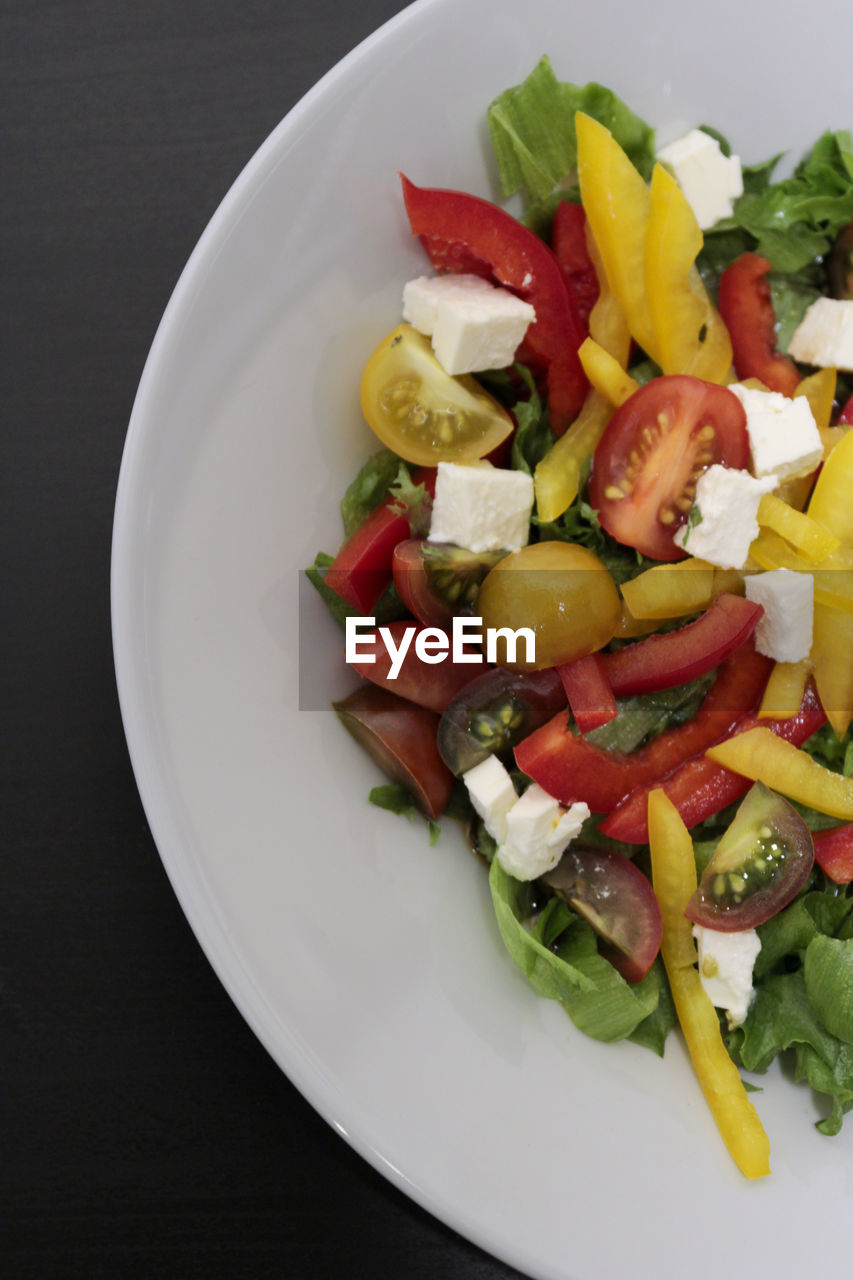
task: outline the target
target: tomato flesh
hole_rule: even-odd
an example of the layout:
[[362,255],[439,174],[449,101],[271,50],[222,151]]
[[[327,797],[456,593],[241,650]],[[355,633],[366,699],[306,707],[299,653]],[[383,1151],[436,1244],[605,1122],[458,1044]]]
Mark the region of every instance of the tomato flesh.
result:
[[438,731],[438,751],[449,769],[459,777],[491,754],[501,755],[545,722],[567,703],[558,673],[552,669],[523,674],[493,667],[468,684],[453,700],[442,715]]
[[828,877],[838,884],[845,884],[853,882],[853,824],[845,824],[840,826],[819,832],[814,834],[815,860]]
[[503,556],[503,552],[477,554],[451,544],[434,543],[424,539],[408,539],[395,546],[392,567],[394,582],[400,598],[413,615],[426,626],[448,627],[453,616],[473,613],[481,583],[489,571]]
[[658,561],[672,561],[684,558],[687,553],[673,542],[673,534],[686,522],[700,474],[716,462],[738,470],[748,467],[750,454],[745,411],[738,400],[728,389],[684,374],[655,378],[630,396],[613,414],[596,449],[590,479],[590,503],[597,509],[601,525],[617,540]]

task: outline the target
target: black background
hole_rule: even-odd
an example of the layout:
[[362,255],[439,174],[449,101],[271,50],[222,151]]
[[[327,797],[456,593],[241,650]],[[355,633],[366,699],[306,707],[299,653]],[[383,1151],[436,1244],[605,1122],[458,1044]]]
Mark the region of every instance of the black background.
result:
[[357,1157],[303,1101],[244,1025],[197,946],[164,874],[140,805],[125,748],[114,685],[109,618],[109,565],[112,510],[126,424],[149,345],[180,270],[221,198],[252,153],[296,100],[351,47],[403,6],[395,0],[235,0],[211,1],[2,0],[0,42],[2,173],[2,580],[3,784],[0,862],[0,1270],[10,1278],[348,1276],[505,1278],[515,1275],[414,1206]]

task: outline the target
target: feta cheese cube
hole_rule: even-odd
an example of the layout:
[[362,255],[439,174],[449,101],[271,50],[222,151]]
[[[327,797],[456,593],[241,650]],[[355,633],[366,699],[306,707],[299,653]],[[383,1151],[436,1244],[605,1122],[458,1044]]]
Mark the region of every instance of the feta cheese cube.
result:
[[516,550],[527,544],[534,497],[533,479],[522,472],[496,468],[486,461],[472,464],[438,463],[429,537],[431,541],[452,543],[476,553],[500,550]]
[[759,652],[779,662],[798,662],[808,657],[812,646],[814,581],[811,574],[779,569],[748,576],[745,581],[746,598],[761,605],[765,611],[755,630],[755,646]]
[[701,474],[697,483],[696,496],[687,521],[674,535],[674,542],[697,558],[701,558],[718,567],[734,569],[743,568],[748,558],[750,545],[758,534],[757,512],[761,497],[775,487],[777,482],[775,477],[754,478],[746,471],[727,468],[715,463]]
[[501,761],[493,754],[466,772],[462,776],[474,809],[483,821],[487,831],[499,845],[507,839],[507,814],[518,799],[511,777]]
[[712,227],[718,220],[732,216],[733,200],[743,194],[741,162],[737,156],[725,157],[716,139],[696,128],[657,152],[657,159],[671,171],[692,209],[702,230]]
[[788,344],[788,353],[796,360],[816,366],[836,368],[848,371],[853,370],[853,300],[841,300],[822,296],[810,306]]
[[556,866],[566,847],[579,832],[590,811],[584,802],[576,802],[567,810],[537,784],[533,782],[506,814],[507,834],[505,842],[500,844],[496,856],[505,870],[517,879],[530,880],[539,877]]
[[436,357],[449,374],[456,375],[506,367],[512,363],[516,350],[536,315],[533,307],[507,290],[492,285],[478,276],[467,274],[421,277],[406,283],[403,294],[403,318],[431,339]]
[[789,398],[777,392],[752,389],[736,382],[727,388],[740,400],[746,413],[753,474],[758,477],[773,475],[780,481],[808,474],[820,463],[823,450],[820,434],[806,396]]
[[730,1027],[739,1026],[746,1017],[753,994],[752,976],[755,960],[761,948],[760,940],[755,929],[725,933],[694,924],[693,935],[697,943],[699,971],[702,985],[714,1005],[725,1010]]

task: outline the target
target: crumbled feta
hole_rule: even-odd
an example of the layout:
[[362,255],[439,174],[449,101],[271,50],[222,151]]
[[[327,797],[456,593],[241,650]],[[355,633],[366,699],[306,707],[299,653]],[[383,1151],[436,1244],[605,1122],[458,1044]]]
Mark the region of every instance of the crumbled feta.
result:
[[506,815],[518,799],[511,777],[497,756],[491,755],[466,772],[462,776],[474,809],[483,821],[487,831],[499,845],[506,840],[507,832]]
[[812,645],[814,582],[812,574],[779,569],[748,576],[745,581],[746,598],[763,606],[764,615],[758,622],[755,632],[755,646],[759,652],[779,662],[798,662],[808,657]]
[[507,813],[507,834],[505,842],[499,845],[496,856],[505,870],[517,879],[532,880],[555,868],[567,845],[579,832],[590,811],[584,802],[576,802],[568,810],[537,784],[533,782]]
[[742,569],[748,560],[750,543],[758,536],[757,512],[761,497],[775,487],[777,482],[775,477],[754,478],[746,471],[727,468],[716,463],[701,474],[697,483],[695,500],[686,523],[674,535],[675,543],[693,555],[721,568]]
[[750,452],[752,456],[752,473],[756,476],[775,476],[777,481],[791,480],[796,476],[805,476],[817,466],[823,455],[823,444],[809,403],[805,396],[796,396],[793,400],[775,391],[761,391],[734,381],[729,389],[744,407]]
[[744,192],[740,157],[724,155],[717,140],[701,130],[695,129],[661,149],[656,158],[671,171],[692,209],[701,229],[708,229],[721,219],[732,216],[734,200]]
[[853,370],[853,301],[822,297],[812,303],[789,342],[788,353],[796,360],[816,366],[836,368],[848,371]]
[[761,948],[760,940],[755,929],[725,933],[694,924],[693,934],[697,944],[699,973],[703,987],[714,1005],[725,1010],[731,1028],[740,1025],[746,1017],[753,994],[752,976],[755,960]]
[[478,276],[467,274],[451,274],[437,277],[420,277],[406,283],[403,293],[403,318],[431,339],[436,358],[449,374],[456,375],[506,367],[512,363],[517,349],[536,314],[533,307],[507,290],[492,285]]
[[527,544],[534,497],[533,479],[523,472],[498,468],[485,461],[471,464],[439,462],[438,466],[429,537],[430,541],[454,543],[475,553],[500,550],[516,550]]

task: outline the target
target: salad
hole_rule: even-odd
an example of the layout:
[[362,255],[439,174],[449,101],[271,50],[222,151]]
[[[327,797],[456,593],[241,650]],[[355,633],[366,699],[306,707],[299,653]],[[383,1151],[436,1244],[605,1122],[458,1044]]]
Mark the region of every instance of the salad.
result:
[[607,88],[559,82],[547,58],[488,107],[488,121],[504,197],[521,195],[523,217],[467,193],[422,187],[401,174],[401,213],[424,248],[423,275],[402,284],[403,317],[366,361],[360,401],[379,443],[341,499],[344,539],[336,554],[319,553],[308,575],[342,627],[358,686],[335,709],[389,777],[369,799],[404,815],[424,814],[433,841],[444,819],[459,819],[487,869],[498,933],[536,992],[559,1002],[582,1032],[604,1041],[629,1039],[662,1056],[667,1036],[680,1024],[700,1082],[731,1154],[748,1178],[769,1173],[769,1143],[740,1072],[763,1073],[780,1054],[825,1103],[818,1130],[836,1135],[853,1100],[853,506],[853,150],[849,132],[825,132],[789,177],[775,178],[780,157],[743,167],[724,138],[706,125],[659,149],[653,131]]

